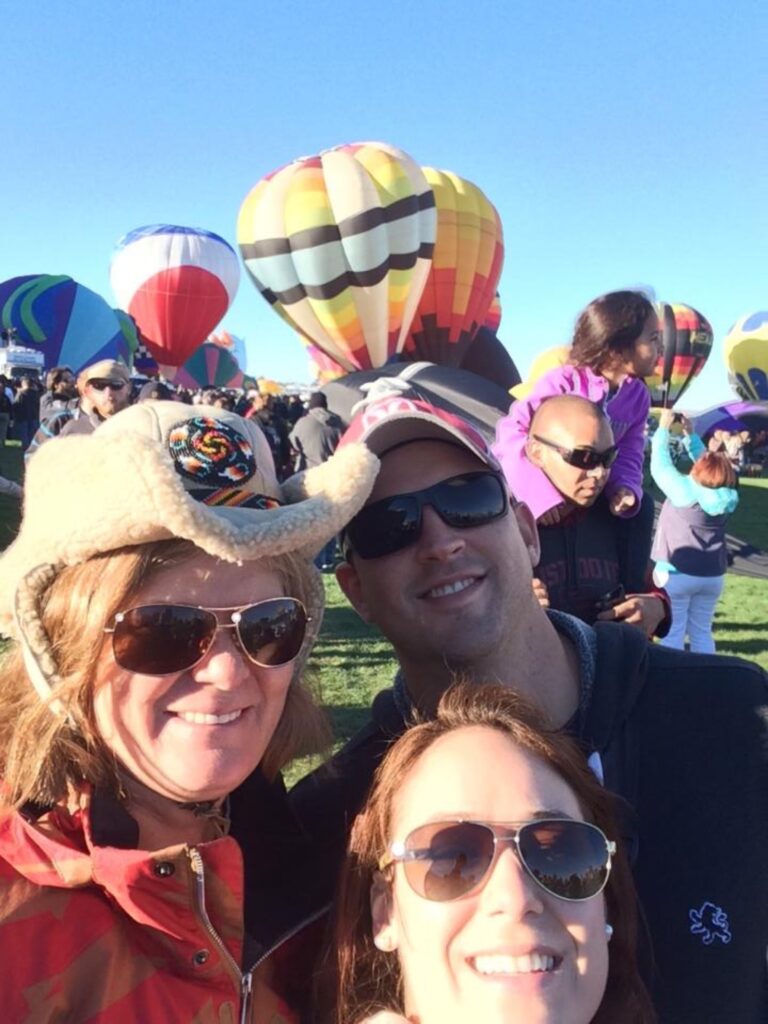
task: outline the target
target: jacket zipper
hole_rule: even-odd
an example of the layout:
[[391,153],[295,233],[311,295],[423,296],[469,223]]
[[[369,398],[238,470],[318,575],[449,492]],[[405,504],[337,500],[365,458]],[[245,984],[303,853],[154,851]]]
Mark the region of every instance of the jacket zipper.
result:
[[239,982],[240,992],[240,1013],[239,1018],[240,1024],[247,1024],[251,998],[253,972],[256,965],[246,972],[242,972],[240,968],[213,926],[208,914],[205,901],[205,881],[203,860],[197,848],[190,848],[188,852],[191,865],[195,878],[199,913],[206,931],[219,951],[222,957]]
[[194,847],[189,849],[189,858],[196,881],[197,895],[201,917],[205,928],[233,972],[240,979],[241,1001],[239,1024],[247,1024],[252,994],[253,975],[256,970],[271,954],[305,927],[329,912],[330,904],[323,907],[300,922],[262,953],[253,964],[248,971],[242,971],[213,927],[207,912],[205,901],[204,863],[199,851]]

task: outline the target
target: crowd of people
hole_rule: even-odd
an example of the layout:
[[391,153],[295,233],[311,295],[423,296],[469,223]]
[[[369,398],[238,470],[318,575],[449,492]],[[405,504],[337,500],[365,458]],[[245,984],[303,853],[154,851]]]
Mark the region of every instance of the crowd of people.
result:
[[[60,366],[49,376],[44,415],[27,448],[23,515],[17,538],[0,557],[0,630],[11,639],[0,666],[0,979],[5,1019],[21,1022],[236,1021],[258,1024],[464,1024],[475,1017],[489,1024],[751,1024],[768,1018],[768,679],[756,664],[712,653],[711,614],[725,571],[724,526],[739,497],[731,453],[713,451],[682,421],[692,471],[684,474],[670,456],[672,413],[664,413],[652,442],[651,473],[666,497],[654,536],[654,506],[642,478],[648,393],[641,378],[656,361],[660,339],[655,309],[640,293],[618,291],[592,301],[577,321],[571,363],[549,373],[500,420],[494,443],[468,419],[436,406],[414,386],[369,394],[344,430],[319,392],[309,403],[214,391],[181,395],[152,380],[135,389],[123,365],[105,360],[75,376]],[[321,569],[332,566],[350,606],[390,642],[399,665],[394,681],[374,699],[366,726],[287,792],[280,772],[295,756],[327,752],[332,736],[304,672],[324,614]]]

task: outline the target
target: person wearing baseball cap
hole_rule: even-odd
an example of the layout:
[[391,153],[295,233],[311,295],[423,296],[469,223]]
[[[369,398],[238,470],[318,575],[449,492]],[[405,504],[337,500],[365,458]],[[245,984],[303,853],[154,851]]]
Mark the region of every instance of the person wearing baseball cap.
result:
[[[768,837],[768,679],[759,666],[739,659],[687,654],[649,643],[640,629],[620,622],[598,621],[591,626],[567,614],[540,607],[532,588],[533,569],[539,558],[539,540],[531,511],[510,495],[483,435],[462,419],[432,405],[417,390],[400,390],[362,404],[340,445],[360,440],[381,458],[381,469],[368,500],[343,532],[344,563],[337,567],[337,579],[354,608],[391,642],[400,667],[392,687],[375,697],[370,722],[323,767],[299,783],[291,793],[293,808],[316,844],[315,871],[324,876],[330,894],[343,859],[348,830],[363,803],[376,767],[390,744],[415,718],[432,718],[441,696],[454,680],[508,685],[538,706],[551,726],[577,737],[598,777],[630,806],[623,828],[658,970],[648,978],[660,1020],[750,1021],[768,1019],[768,988],[764,960],[768,920],[768,875],[763,868]],[[734,844],[725,820],[741,831],[750,822],[749,843]],[[461,817],[462,806],[440,807]]]
[[24,455],[27,460],[47,441],[55,437],[93,433],[100,424],[129,406],[131,401],[131,385],[129,371],[126,365],[119,360],[105,359],[84,368],[77,376],[76,384],[79,400],[73,406],[57,409],[41,423]]
[[0,630],[14,639],[0,666],[0,927],[3,1016],[5,1020],[158,1020],[203,1020],[289,1023],[298,1020],[291,985],[308,976],[293,949],[313,915],[313,877],[303,869],[313,854],[289,813],[279,771],[295,754],[316,750],[325,736],[324,720],[303,682],[304,665],[323,618],[323,586],[312,556],[359,509],[371,488],[379,462],[363,445],[352,445],[318,468],[281,486],[262,430],[228,411],[147,401],[109,418],[91,435],[65,436],[39,450],[27,467],[22,523],[16,540],[0,557]]

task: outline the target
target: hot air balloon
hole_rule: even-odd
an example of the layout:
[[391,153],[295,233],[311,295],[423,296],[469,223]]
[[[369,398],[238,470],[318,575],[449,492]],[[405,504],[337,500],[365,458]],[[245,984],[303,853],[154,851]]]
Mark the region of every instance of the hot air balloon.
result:
[[483,326],[489,329],[494,334],[498,334],[502,316],[502,307],[499,293],[497,291],[484,321]]
[[739,396],[746,401],[761,401],[768,400],[768,311],[760,311],[740,318],[729,331],[724,341],[724,355],[731,385]]
[[514,399],[519,400],[527,397],[530,393],[535,382],[546,373],[558,366],[565,365],[568,361],[570,353],[570,345],[561,345],[548,349],[541,353],[534,359],[527,378],[522,382],[513,386],[510,391]]
[[434,192],[437,215],[437,232],[431,268],[412,323],[405,349],[406,358],[433,362],[437,364],[459,366],[476,332],[486,319],[493,302],[502,268],[504,251],[501,221],[495,208],[477,186],[452,173],[427,167],[423,169],[427,180]]
[[309,359],[309,371],[313,379],[320,383],[321,385],[337,379],[346,373],[345,369],[327,355],[315,345],[308,344],[306,348]]
[[378,367],[402,351],[413,315],[427,278],[435,237],[436,218],[433,193],[418,165],[404,152],[383,143],[356,143],[293,162],[262,179],[245,198],[238,216],[237,238],[247,270],[262,295],[291,326],[348,371]]
[[46,366],[67,365],[76,373],[85,367],[103,359],[120,359],[129,364],[131,352],[128,339],[115,312],[101,296],[67,276],[42,274],[14,278],[0,284],[0,325],[3,329],[14,328],[19,344],[43,351]]
[[172,382],[181,387],[192,389],[212,387],[237,388],[242,386],[244,375],[235,357],[226,349],[209,341],[199,346],[182,367],[177,370]]
[[464,355],[460,368],[471,372],[494,382],[508,393],[522,381],[518,370],[508,351],[493,331],[482,325],[476,333]]
[[241,337],[234,335],[230,332],[225,330],[217,330],[210,334],[207,341],[226,349],[234,356],[241,368],[246,367],[247,357],[245,340]]
[[135,319],[146,346],[159,364],[176,367],[182,365],[223,318],[236,294],[239,278],[239,266],[235,252],[223,238],[206,230],[168,225],[154,225],[134,230],[120,239],[113,257],[110,271],[112,287],[120,305]]
[[657,306],[662,334],[663,350],[652,375],[645,379],[651,395],[651,406],[670,407],[679,399],[705,364],[713,345],[713,331],[707,319],[695,309],[686,305],[661,303]]

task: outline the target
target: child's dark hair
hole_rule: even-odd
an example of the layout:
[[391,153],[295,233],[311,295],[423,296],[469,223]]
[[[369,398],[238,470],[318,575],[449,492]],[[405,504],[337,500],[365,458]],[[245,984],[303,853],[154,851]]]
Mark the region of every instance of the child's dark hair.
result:
[[627,290],[608,293],[594,300],[583,310],[577,321],[571,345],[570,363],[577,366],[587,366],[598,374],[616,359],[629,356],[649,317],[655,311],[652,302],[641,292]]

